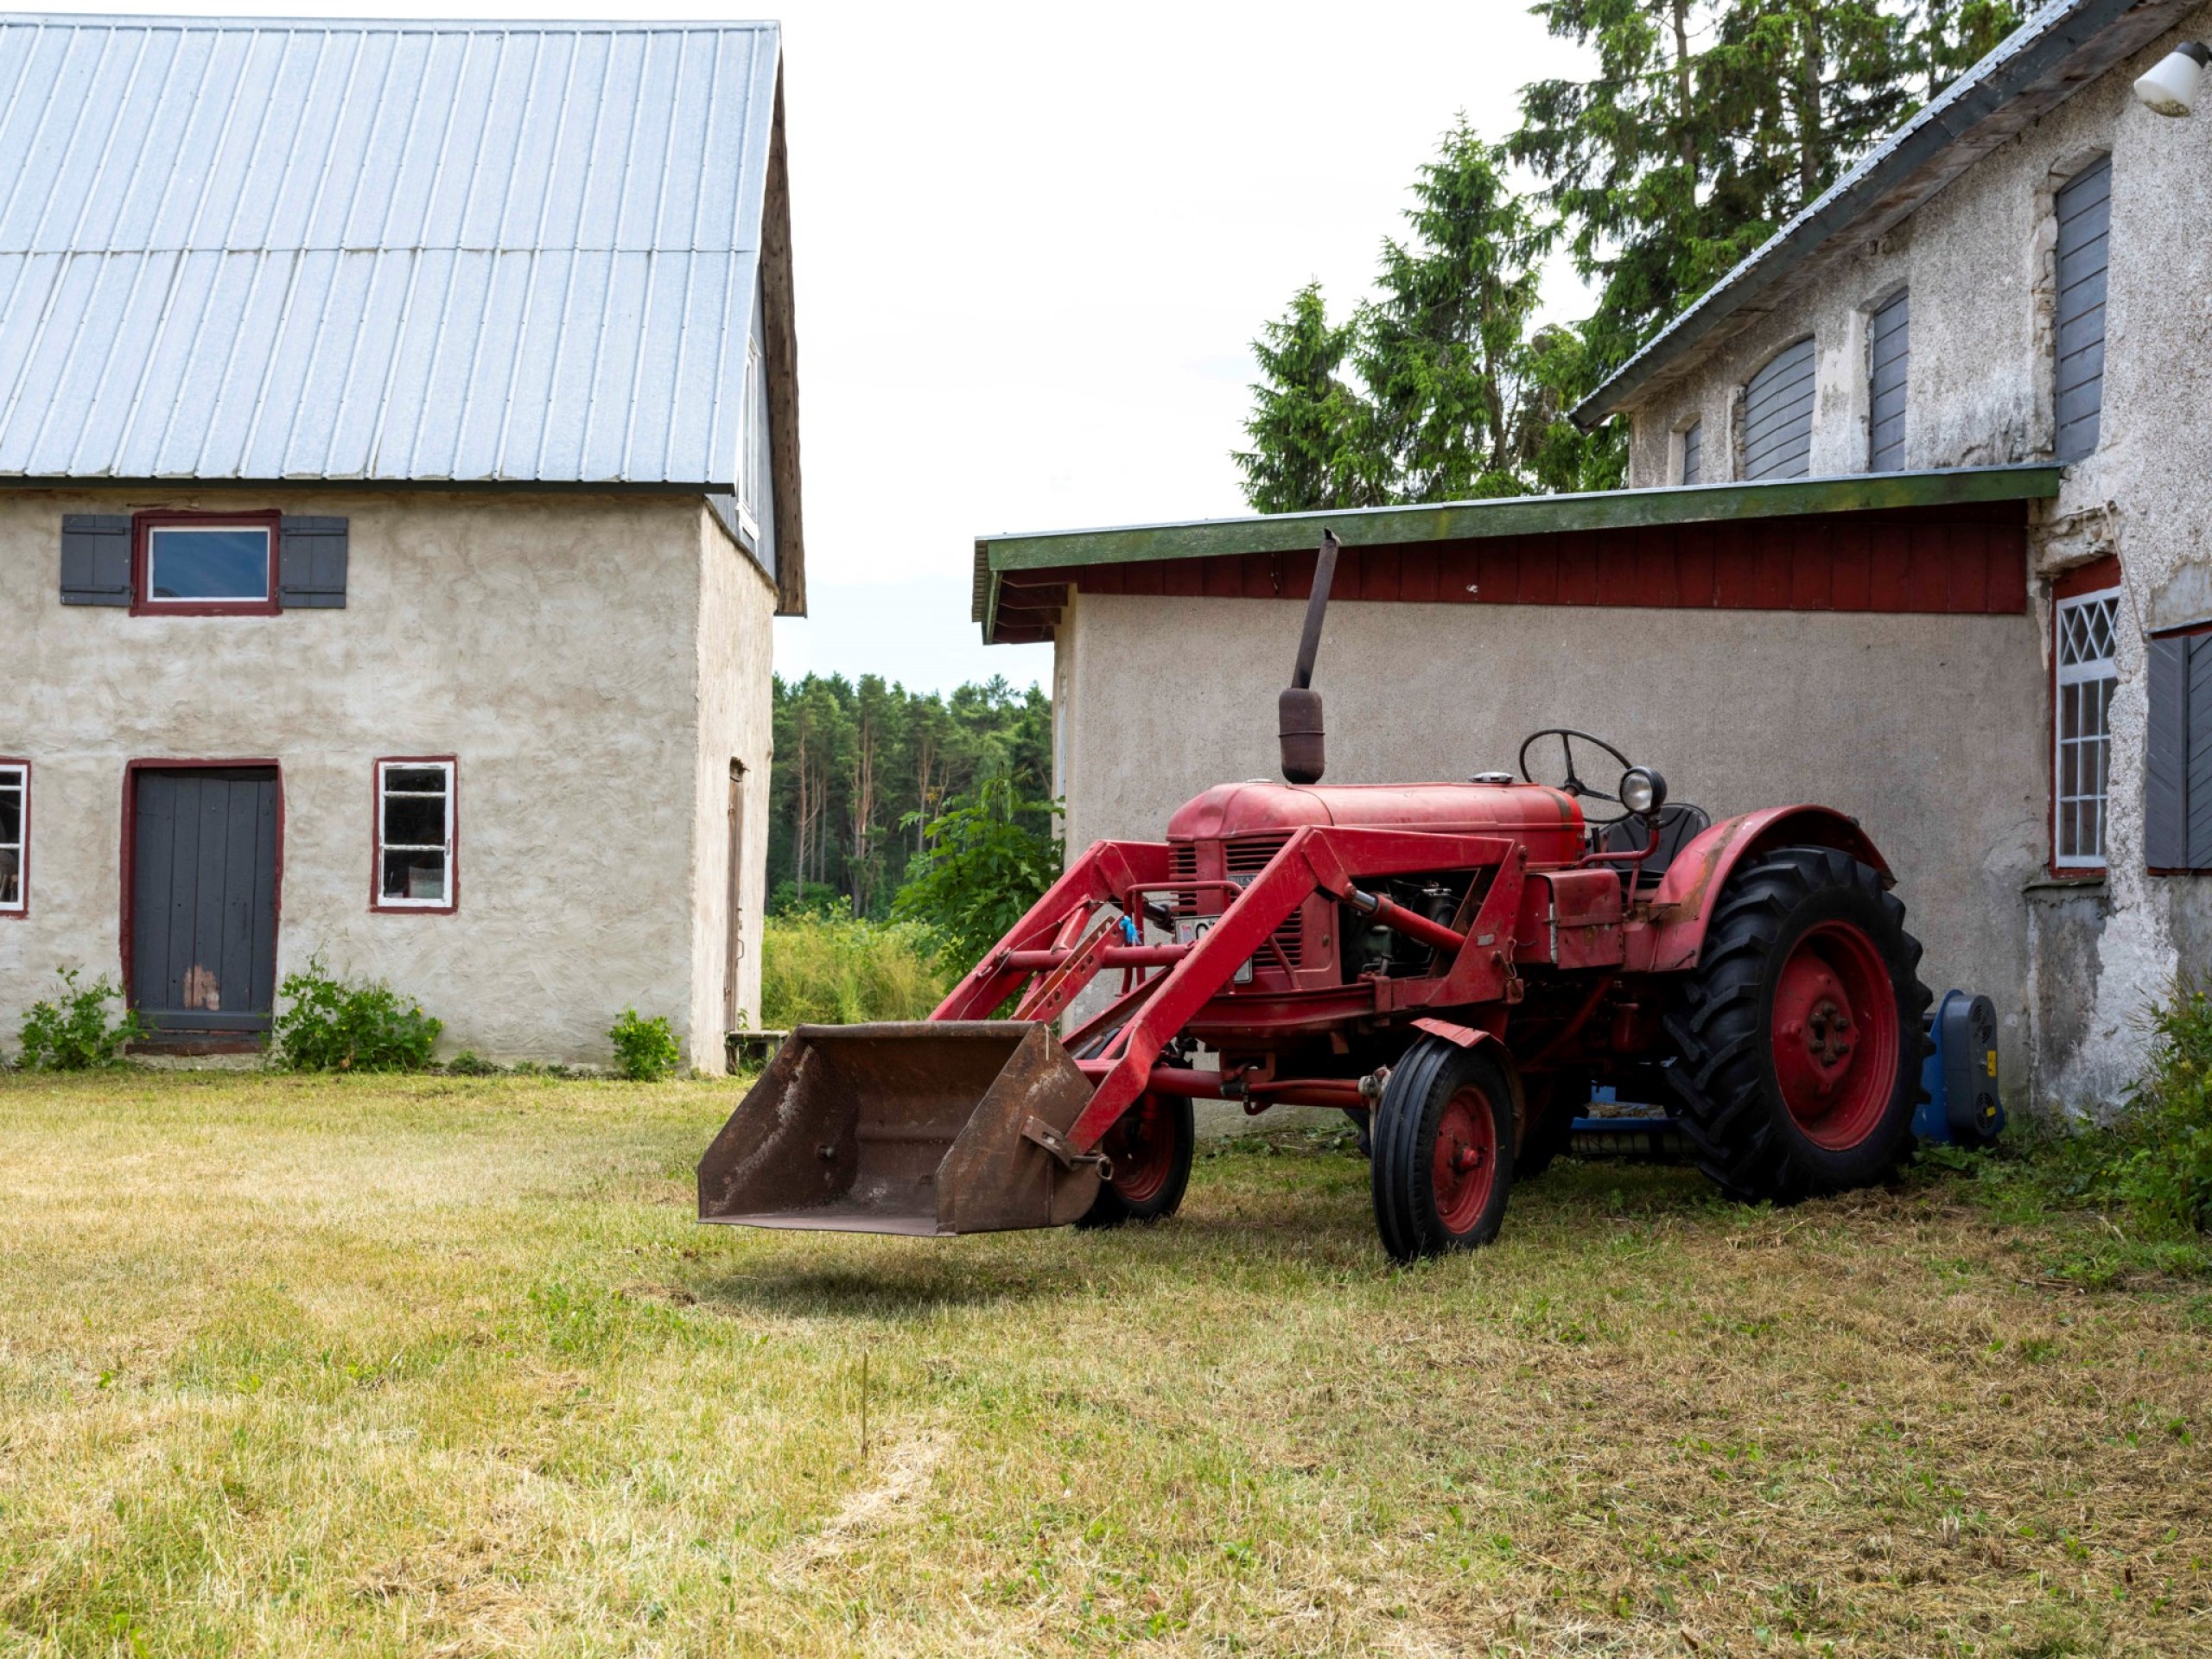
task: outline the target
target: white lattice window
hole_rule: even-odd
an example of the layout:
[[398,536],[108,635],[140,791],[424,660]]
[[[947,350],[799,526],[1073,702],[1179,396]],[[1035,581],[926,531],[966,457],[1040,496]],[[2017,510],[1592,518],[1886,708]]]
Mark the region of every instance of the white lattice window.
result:
[[2110,766],[2110,708],[2117,676],[2114,657],[2120,589],[2112,588],[2059,601],[2056,608],[2055,865],[2060,868],[2098,868],[2106,863],[2107,805]]

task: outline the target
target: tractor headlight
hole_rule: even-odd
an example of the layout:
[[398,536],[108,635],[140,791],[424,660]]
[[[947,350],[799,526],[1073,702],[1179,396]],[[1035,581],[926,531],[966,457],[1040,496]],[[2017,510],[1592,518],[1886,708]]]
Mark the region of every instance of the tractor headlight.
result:
[[1618,789],[1618,800],[1632,815],[1647,816],[1656,812],[1663,805],[1666,798],[1666,785],[1662,776],[1656,769],[1642,766],[1630,767],[1623,774]]

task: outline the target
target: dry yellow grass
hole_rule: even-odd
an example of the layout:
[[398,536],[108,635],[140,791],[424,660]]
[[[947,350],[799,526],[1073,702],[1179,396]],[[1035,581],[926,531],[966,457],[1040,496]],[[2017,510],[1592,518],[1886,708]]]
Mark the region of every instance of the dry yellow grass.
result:
[[2040,1245],[1938,1181],[1775,1215],[1716,1205],[1687,1173],[1567,1166],[1522,1192],[1498,1248],[1406,1274],[1381,1264],[1354,1156],[1315,1147],[1208,1158],[1181,1218],[1152,1231],[931,1242],[702,1230],[690,1218],[690,1163],[734,1096],[731,1085],[125,1076],[60,1082],[0,1077],[0,1653],[1156,1654],[2212,1653],[2212,1301],[2189,1284],[2075,1294],[2037,1283]]

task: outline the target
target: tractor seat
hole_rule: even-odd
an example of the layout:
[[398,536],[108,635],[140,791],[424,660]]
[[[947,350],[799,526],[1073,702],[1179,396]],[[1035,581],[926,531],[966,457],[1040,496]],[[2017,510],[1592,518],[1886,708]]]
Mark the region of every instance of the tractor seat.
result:
[[[1669,802],[1660,810],[1658,847],[1650,857],[1636,868],[1636,887],[1655,887],[1681,849],[1711,824],[1709,815],[1694,803]],[[1644,846],[1649,833],[1641,820],[1628,817],[1605,827],[1601,850],[1611,853],[1634,852]]]

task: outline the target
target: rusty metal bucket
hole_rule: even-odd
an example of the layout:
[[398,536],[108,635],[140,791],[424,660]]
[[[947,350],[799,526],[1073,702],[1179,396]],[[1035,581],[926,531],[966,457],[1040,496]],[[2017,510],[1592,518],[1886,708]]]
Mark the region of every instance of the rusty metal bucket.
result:
[[1077,1220],[1095,1201],[1102,1176],[1095,1161],[1065,1161],[1047,1147],[1069,1128],[1091,1094],[1091,1086],[1047,1026],[1027,1020],[889,1022],[796,1028],[709,1147],[698,1167],[700,1220],[767,1227],[932,1236],[1059,1225]]

